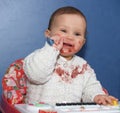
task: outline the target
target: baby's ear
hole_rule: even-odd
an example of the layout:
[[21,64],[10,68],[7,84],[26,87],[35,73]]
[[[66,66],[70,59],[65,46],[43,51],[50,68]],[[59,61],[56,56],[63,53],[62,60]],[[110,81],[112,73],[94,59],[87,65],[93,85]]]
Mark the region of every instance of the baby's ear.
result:
[[51,37],[50,32],[50,30],[48,28],[45,32],[45,36],[47,37]]

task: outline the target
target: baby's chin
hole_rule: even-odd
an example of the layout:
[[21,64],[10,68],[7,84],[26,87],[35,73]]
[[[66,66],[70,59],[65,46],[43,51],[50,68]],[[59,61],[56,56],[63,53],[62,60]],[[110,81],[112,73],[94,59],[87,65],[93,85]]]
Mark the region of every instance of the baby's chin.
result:
[[74,55],[74,53],[73,52],[65,51],[61,50],[60,53],[60,55],[67,59],[71,59]]

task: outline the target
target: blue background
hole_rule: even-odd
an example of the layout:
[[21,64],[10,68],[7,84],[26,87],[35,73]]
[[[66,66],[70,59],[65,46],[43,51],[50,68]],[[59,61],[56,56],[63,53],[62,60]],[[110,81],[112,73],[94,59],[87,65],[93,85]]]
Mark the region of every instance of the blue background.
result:
[[[97,75],[97,77],[101,82],[104,87],[108,90],[110,94],[115,96],[120,99],[120,81],[119,83],[120,77],[120,49],[119,51],[120,45],[120,0],[0,0],[0,81],[8,66],[14,61],[19,58],[23,58],[36,49],[41,48],[45,42],[44,33],[45,29],[47,29],[48,23],[50,16],[53,12],[53,11],[62,6],[69,6],[67,5],[73,6],[82,10],[85,15],[87,19],[88,25],[88,29],[87,42],[82,51],[79,55],[83,54],[82,55],[88,62],[95,71]],[[2,88],[0,84],[0,95],[2,92]]]

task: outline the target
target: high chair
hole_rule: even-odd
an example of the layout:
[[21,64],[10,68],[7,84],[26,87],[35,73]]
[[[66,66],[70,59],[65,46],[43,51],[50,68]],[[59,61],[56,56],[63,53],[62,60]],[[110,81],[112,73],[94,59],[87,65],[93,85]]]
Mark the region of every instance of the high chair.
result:
[[17,60],[10,65],[2,79],[2,84],[3,92],[1,98],[0,105],[0,109],[2,113],[20,113],[19,111],[15,109],[14,104],[20,104],[24,103],[24,101],[26,93],[26,76],[23,70],[23,59],[18,59],[20,60]]
[[[2,79],[2,85],[3,91],[0,102],[0,111],[3,113],[20,113],[16,108],[15,110],[14,104],[24,104],[24,100],[25,100],[27,85],[26,87],[26,79],[27,79],[25,74],[23,70],[23,59],[19,59],[17,60],[10,65]],[[104,87],[103,90],[106,93],[108,93],[106,89]]]

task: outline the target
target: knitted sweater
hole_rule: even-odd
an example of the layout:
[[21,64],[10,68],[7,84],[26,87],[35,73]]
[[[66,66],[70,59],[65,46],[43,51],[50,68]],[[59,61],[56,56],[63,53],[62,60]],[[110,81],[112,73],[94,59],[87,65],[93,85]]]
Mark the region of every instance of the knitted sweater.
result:
[[95,72],[94,71],[86,61],[82,58],[75,55],[74,56],[71,60],[67,60],[63,57],[59,55],[59,51],[57,50],[53,47],[46,43],[44,47],[41,49],[39,49],[29,55],[25,58],[23,67],[28,79],[27,84],[28,89],[27,90],[26,102],[28,103],[39,102],[45,102],[51,104],[59,103],[64,102],[80,102],[82,98],[83,103],[84,102],[92,102],[95,96],[99,94],[104,94],[100,83],[96,78]]

